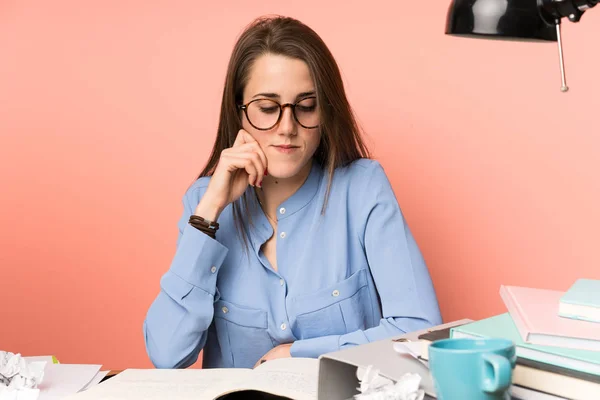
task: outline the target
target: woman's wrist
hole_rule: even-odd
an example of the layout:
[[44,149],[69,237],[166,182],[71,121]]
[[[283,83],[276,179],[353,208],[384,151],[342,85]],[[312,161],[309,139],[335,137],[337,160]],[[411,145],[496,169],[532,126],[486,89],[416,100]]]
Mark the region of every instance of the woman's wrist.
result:
[[221,206],[214,202],[210,200],[210,198],[203,197],[200,202],[195,211],[194,214],[203,218],[210,221],[216,222],[218,219],[224,207]]

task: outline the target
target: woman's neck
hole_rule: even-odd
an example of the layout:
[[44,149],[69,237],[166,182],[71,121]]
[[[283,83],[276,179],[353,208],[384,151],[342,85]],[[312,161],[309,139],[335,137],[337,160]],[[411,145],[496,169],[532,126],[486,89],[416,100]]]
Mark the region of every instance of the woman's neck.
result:
[[278,206],[290,197],[304,184],[310,173],[312,166],[312,159],[303,168],[298,174],[290,178],[281,179],[270,176],[266,176],[262,183],[262,190],[257,190],[257,194],[262,206],[263,210],[271,219],[276,220]]

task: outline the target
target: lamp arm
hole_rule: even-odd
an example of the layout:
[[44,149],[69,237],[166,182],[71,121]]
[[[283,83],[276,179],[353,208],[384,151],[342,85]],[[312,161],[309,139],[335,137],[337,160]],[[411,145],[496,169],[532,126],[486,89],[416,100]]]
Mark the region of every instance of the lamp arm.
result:
[[562,92],[566,92],[570,89],[567,85],[565,72],[563,50],[561,28],[561,19],[565,17],[572,22],[579,22],[584,12],[598,4],[600,0],[537,0],[539,12],[542,18],[547,24],[556,26],[558,44],[560,68],[562,84],[561,89]]

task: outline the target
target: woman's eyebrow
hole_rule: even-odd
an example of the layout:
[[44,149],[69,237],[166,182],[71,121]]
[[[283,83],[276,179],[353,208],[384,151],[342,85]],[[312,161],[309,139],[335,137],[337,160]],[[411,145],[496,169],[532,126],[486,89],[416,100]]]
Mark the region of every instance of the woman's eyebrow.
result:
[[271,92],[267,92],[265,93],[259,93],[253,96],[252,98],[255,98],[260,96],[270,98],[280,98],[280,96],[276,93]]
[[[264,97],[274,99],[279,99],[281,96],[279,94],[272,92],[263,92],[255,95],[251,98]],[[302,92],[297,95],[296,98],[297,99],[315,95],[315,91],[314,90],[312,91]]]
[[311,91],[299,93],[296,97],[296,99],[298,99],[315,95],[315,91]]

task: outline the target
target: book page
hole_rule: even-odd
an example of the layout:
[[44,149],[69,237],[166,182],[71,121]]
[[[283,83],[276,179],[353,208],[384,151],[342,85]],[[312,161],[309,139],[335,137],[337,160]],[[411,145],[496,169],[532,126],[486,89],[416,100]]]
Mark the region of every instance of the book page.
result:
[[189,400],[211,400],[220,396],[224,391],[229,390],[233,387],[238,387],[240,382],[250,381],[254,371],[247,369],[190,369],[184,370],[168,369],[150,369],[144,370],[128,369],[114,377],[90,389],[67,398],[69,400],[99,400],[103,399],[120,400],[162,400],[166,399]]
[[129,369],[106,381],[90,389],[67,398],[69,400],[98,400],[102,399],[121,400],[162,400],[166,399],[181,400],[214,400],[225,394],[246,390],[257,390],[298,400],[317,400],[318,360],[314,359],[289,358],[275,360],[264,363],[254,370],[242,369],[149,369],[140,370]]
[[286,358],[269,361],[259,366],[241,380],[236,382],[236,387],[232,386],[231,382],[222,386],[224,393],[231,393],[236,391],[249,390],[256,390],[290,398],[296,400],[317,400],[318,370],[319,363],[317,359],[299,358]]

